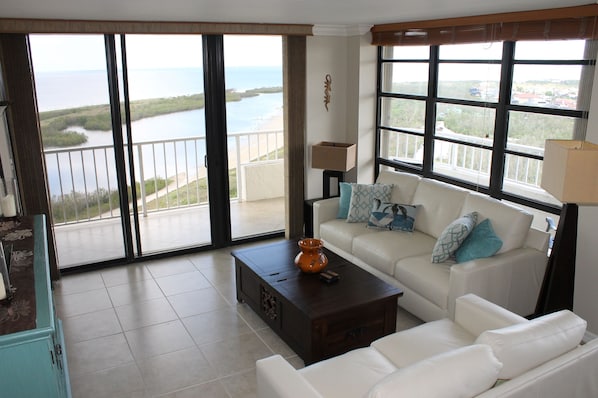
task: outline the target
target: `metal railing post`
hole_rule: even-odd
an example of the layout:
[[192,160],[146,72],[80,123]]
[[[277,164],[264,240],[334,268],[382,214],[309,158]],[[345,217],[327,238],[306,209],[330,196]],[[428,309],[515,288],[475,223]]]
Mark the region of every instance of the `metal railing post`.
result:
[[[236,134],[235,138],[236,154],[236,176],[237,196],[238,200],[242,202],[242,194],[241,196],[243,186],[242,182],[241,169],[241,155],[240,136]],[[248,145],[250,138],[248,135]]]
[[142,206],[142,213],[144,217],[147,217],[147,203],[144,172],[143,162],[142,145],[136,144],[138,152],[139,165],[138,169],[140,178],[140,191]]

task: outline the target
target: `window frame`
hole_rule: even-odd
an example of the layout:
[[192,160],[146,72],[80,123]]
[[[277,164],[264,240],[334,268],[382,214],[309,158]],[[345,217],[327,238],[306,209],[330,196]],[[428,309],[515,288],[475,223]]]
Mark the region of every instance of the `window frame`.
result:
[[[392,55],[392,46],[378,46],[377,67],[377,85],[375,163],[376,177],[383,165],[402,171],[409,172],[487,194],[499,200],[505,200],[555,214],[561,210],[559,206],[510,192],[504,190],[506,156],[515,156],[542,162],[543,156],[522,152],[509,148],[507,144],[510,112],[519,112],[569,117],[584,124],[574,132],[576,139],[583,139],[589,111],[584,109],[563,109],[511,103],[515,65],[581,65],[580,81],[584,78],[585,68],[596,64],[596,52],[591,46],[596,44],[589,40],[585,40],[586,53],[592,48],[592,56],[587,59],[563,60],[553,59],[515,60],[516,41],[502,41],[502,56],[500,60],[486,59],[440,59],[440,45],[429,45],[429,59],[398,59]],[[439,66],[446,63],[473,64],[496,64],[501,65],[498,98],[497,102],[489,102],[464,99],[438,97],[439,75]],[[493,140],[491,145],[477,144],[435,135],[436,123],[436,109],[439,104],[447,104],[495,109]],[[450,142],[471,147],[486,149],[491,151],[490,173],[488,186],[475,184],[469,181],[434,172],[434,141]],[[399,63],[424,63],[428,62],[428,86],[427,95],[403,94],[384,90],[384,65]],[[406,129],[384,125],[382,100],[386,98],[426,101],[425,126],[423,134]],[[411,135],[424,136],[423,160],[421,164],[405,162],[381,157],[382,133],[388,131]],[[580,83],[579,94],[582,88]]]

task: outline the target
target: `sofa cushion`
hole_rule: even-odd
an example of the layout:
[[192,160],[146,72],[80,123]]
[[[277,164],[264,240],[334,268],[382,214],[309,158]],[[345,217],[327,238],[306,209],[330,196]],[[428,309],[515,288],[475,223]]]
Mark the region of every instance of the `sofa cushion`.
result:
[[393,184],[393,187],[390,201],[394,203],[405,203],[412,204],[415,191],[421,179],[421,177],[417,175],[408,173],[398,172],[387,170],[381,170],[376,181],[376,183]]
[[382,202],[375,198],[374,204],[368,221],[368,227],[380,228],[384,229],[411,232],[413,232],[418,206],[388,202]]
[[447,225],[460,216],[462,206],[468,191],[442,182],[429,179],[422,179],[418,185],[413,198],[412,204],[421,205],[419,210],[415,227],[418,230],[434,237],[438,238]]
[[434,263],[444,262],[453,256],[453,255],[473,230],[477,221],[477,212],[473,212],[464,215],[450,223],[443,231],[439,237],[433,249],[431,260]]
[[491,257],[499,251],[503,244],[501,239],[494,232],[490,219],[485,219],[475,227],[467,238],[463,242],[455,253],[456,261],[460,263],[479,258],[484,258]]
[[353,184],[352,189],[347,222],[367,222],[369,218],[374,202],[374,199],[378,199],[384,202],[389,202],[392,188],[392,185],[384,184]]
[[473,335],[459,325],[448,319],[443,319],[435,321],[428,322],[412,328],[383,337],[373,342],[371,346],[378,350],[392,362],[396,367],[400,368],[405,367],[427,358],[465,346],[473,344],[476,336]]
[[466,214],[473,211],[478,212],[478,223],[488,218],[491,219],[493,228],[497,236],[502,240],[503,244],[501,248],[497,253],[499,254],[523,247],[532,222],[533,216],[529,213],[521,209],[482,194],[471,192],[465,199],[461,214]]
[[421,255],[408,258],[398,261],[395,267],[394,273],[394,277],[404,285],[435,304],[442,309],[446,309],[448,304],[448,293],[449,289],[450,267],[455,263],[440,263],[436,264],[430,262],[430,255],[428,251],[428,254]]
[[[350,351],[345,354],[319,362],[298,371],[314,388],[323,397],[363,397],[372,386],[397,369],[391,362],[375,349],[369,347]],[[339,383],[339,376],[342,376],[342,383]]]
[[568,310],[563,310],[534,319],[526,323],[522,323],[499,329],[485,331],[476,339],[476,343],[489,345],[496,356],[504,365],[499,375],[499,379],[510,379],[516,377],[529,370],[538,366],[571,350],[580,344],[586,330],[587,322]]
[[420,232],[382,231],[368,228],[367,230],[375,233],[363,234],[354,237],[351,252],[355,256],[369,265],[389,275],[393,275],[397,261],[401,259],[426,253],[430,253],[435,243],[434,239]]
[[374,234],[381,231],[366,228],[366,223],[348,223],[344,220],[340,219],[334,219],[320,224],[320,237],[326,244],[329,243],[348,253],[352,253],[352,246],[354,237],[365,234]]
[[373,387],[367,396],[369,398],[398,397],[436,398],[438,397],[449,398],[473,397],[491,388],[496,381],[502,365],[493,354],[488,346],[480,345],[473,345],[442,354],[422,361],[408,367],[399,369],[386,377]]

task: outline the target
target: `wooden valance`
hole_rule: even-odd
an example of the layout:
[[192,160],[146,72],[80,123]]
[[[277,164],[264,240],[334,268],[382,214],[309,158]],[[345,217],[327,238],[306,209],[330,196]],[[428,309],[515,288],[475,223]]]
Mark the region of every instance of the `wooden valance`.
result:
[[313,25],[301,24],[271,24],[237,23],[182,22],[156,21],[115,21],[81,20],[31,19],[0,18],[0,33],[19,33],[24,34],[35,33],[46,34],[61,33],[79,34],[83,33],[96,34],[237,34],[307,36],[312,35]]
[[371,28],[373,45],[432,45],[503,41],[534,40],[589,39],[598,39],[598,4],[591,5],[531,11],[494,14],[466,17],[376,25]]

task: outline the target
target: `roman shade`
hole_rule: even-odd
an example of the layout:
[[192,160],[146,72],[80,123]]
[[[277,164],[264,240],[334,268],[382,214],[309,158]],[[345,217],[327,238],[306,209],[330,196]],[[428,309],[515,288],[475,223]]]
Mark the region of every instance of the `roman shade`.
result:
[[598,3],[589,5],[520,12],[516,12],[454,18],[400,23],[376,25],[371,28],[373,45],[428,45],[457,44],[482,42],[530,40],[592,39],[598,38]]

